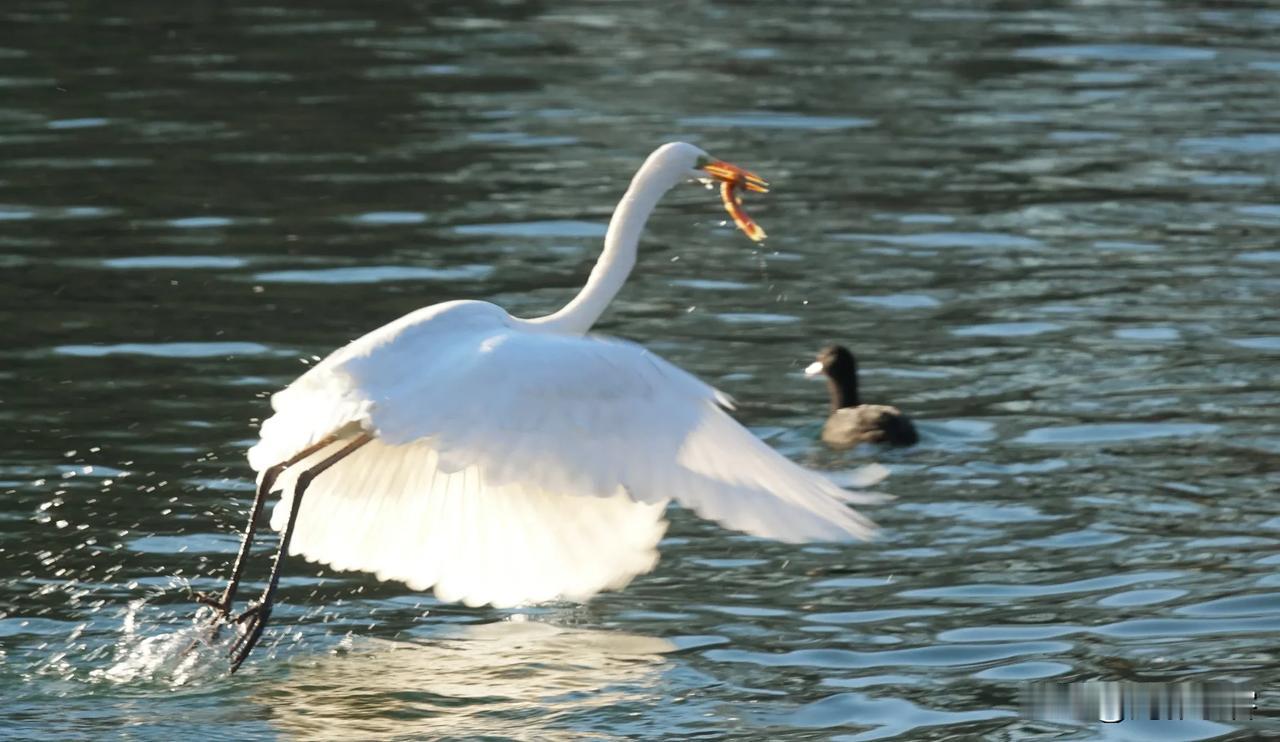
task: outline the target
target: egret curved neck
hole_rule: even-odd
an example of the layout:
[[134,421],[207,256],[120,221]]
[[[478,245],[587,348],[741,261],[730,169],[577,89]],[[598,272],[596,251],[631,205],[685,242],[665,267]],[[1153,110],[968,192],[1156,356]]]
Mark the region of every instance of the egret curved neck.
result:
[[604,242],[604,249],[593,269],[585,286],[572,301],[554,314],[530,321],[547,329],[568,334],[585,334],[599,318],[623,285],[635,264],[639,239],[648,218],[662,196],[671,186],[655,187],[654,183],[643,183],[644,178],[637,178],[620,201],[612,216]]

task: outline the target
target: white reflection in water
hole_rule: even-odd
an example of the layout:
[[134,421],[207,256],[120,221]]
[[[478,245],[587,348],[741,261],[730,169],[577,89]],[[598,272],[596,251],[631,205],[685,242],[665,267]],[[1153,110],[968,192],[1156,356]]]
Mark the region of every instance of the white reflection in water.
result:
[[419,642],[358,639],[328,656],[299,658],[289,665],[287,675],[253,697],[269,707],[273,726],[290,736],[358,739],[387,735],[403,738],[437,737],[442,734],[491,734],[527,737],[594,727],[589,718],[622,705],[663,695],[664,677],[672,666],[665,655],[678,647],[665,639],[634,634],[563,627],[539,622],[513,620],[460,627],[455,631]]

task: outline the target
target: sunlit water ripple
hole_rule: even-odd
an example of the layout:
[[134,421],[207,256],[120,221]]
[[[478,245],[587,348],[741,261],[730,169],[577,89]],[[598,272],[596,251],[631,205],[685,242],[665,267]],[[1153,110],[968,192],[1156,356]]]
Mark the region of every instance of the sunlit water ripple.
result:
[[[198,729],[210,738],[718,737],[1206,739],[1277,731],[1280,622],[1280,269],[1275,96],[1280,80],[1280,15],[1266,3],[937,4],[498,4],[477,10],[323,3],[294,8],[228,3],[87,10],[63,0],[16,0],[0,9],[0,264],[8,278],[0,489],[0,737],[171,739]],[[846,482],[858,465],[877,460],[893,472],[881,488],[898,499],[873,511],[885,532],[877,544],[791,546],[739,536],[675,511],[657,571],[591,603],[504,611],[459,608],[372,578],[290,562],[274,627],[239,676],[223,674],[226,635],[210,641],[193,621],[192,590],[215,590],[227,573],[253,482],[243,456],[272,392],[336,345],[418,306],[450,298],[489,298],[526,317],[558,307],[584,279],[624,182],[653,145],[679,136],[767,175],[775,190],[748,205],[772,237],[757,249],[732,232],[712,193],[693,187],[671,194],[650,224],[637,272],[599,329],[640,341],[737,397],[740,418],[786,454]],[[1039,721],[1019,715],[1019,692],[1029,681],[1234,680],[1269,694],[1270,714],[1250,723],[1119,727]],[[868,398],[898,404],[917,418],[925,440],[910,451],[827,451],[816,442],[826,399],[798,373],[818,347],[836,339],[860,352]]]

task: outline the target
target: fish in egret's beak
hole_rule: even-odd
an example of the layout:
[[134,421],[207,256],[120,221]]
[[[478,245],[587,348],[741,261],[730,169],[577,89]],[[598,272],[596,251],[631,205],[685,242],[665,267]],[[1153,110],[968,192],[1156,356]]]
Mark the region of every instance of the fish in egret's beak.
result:
[[721,183],[720,190],[723,204],[738,228],[754,241],[761,241],[767,236],[764,230],[748,216],[742,206],[742,199],[738,191],[742,189],[760,193],[768,193],[768,184],[763,178],[742,168],[722,161],[707,160],[699,163],[698,168]]
[[768,192],[768,183],[758,175],[732,164],[721,161],[708,160],[699,168],[719,181],[740,185],[749,190],[762,193]]

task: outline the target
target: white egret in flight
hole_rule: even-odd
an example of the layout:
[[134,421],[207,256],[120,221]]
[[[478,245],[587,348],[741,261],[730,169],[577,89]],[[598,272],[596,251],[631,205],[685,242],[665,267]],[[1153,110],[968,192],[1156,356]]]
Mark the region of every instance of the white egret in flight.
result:
[[[420,309],[365,335],[334,352],[272,398],[273,415],[263,423],[248,460],[259,475],[256,497],[230,582],[220,598],[200,597],[219,612],[215,620],[239,624],[239,636],[231,648],[233,672],[255,646],[270,615],[285,554],[300,555],[338,570],[361,570],[468,605],[510,606],[558,599],[582,601],[605,589],[618,589],[654,567],[670,499],[727,528],[790,542],[868,538],[875,526],[848,504],[876,502],[878,496],[848,491],[776,453],[727,414],[731,399],[637,344],[587,334],[632,271],[643,226],[662,196],[681,181],[710,177],[723,183],[723,201],[747,235],[759,240],[764,234],[742,211],[738,189],[765,192],[767,184],[755,174],[712,158],[690,143],[669,143],[655,150],[637,172],[611,218],[601,255],[581,293],[556,313],[533,319],[520,319],[485,301],[451,301]],[[230,613],[265,497],[278,489],[282,494],[270,522],[282,536],[263,596],[233,619]]]

